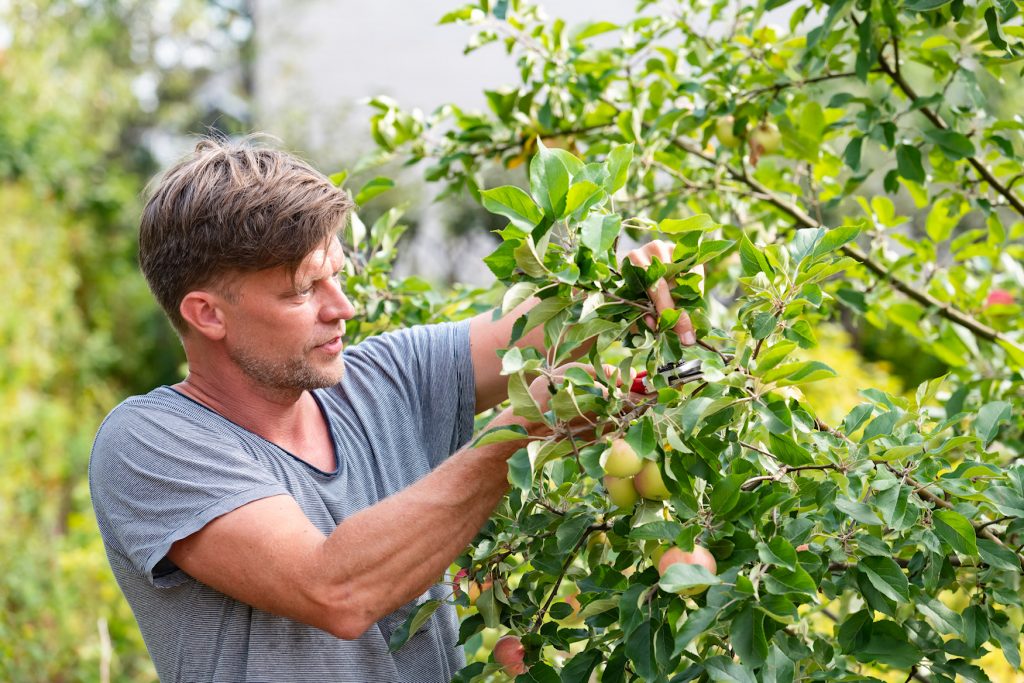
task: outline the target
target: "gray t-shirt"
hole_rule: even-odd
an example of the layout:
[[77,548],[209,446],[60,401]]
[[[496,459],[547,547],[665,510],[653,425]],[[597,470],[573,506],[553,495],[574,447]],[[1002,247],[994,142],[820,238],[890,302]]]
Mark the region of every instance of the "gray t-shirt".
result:
[[389,638],[417,603],[429,597],[450,598],[451,587],[433,586],[424,596],[379,621],[357,640],[344,641],[316,628],[251,607],[200,583],[176,567],[165,556],[173,543],[197,531],[213,519],[256,499],[283,494],[292,495],[313,524],[327,535],[343,520],[420,479],[471,438],[475,403],[468,322],[416,327],[368,339],[346,350],[346,374],[338,386],[313,392],[331,429],[338,466],[333,473],[319,470],[167,386],[124,401],[104,420],[97,435],[88,469],[92,498],[110,564],[134,612],[162,682],[305,681],[359,683],[387,681],[418,683],[449,680],[464,665],[455,610],[445,604],[396,653],[389,652]]

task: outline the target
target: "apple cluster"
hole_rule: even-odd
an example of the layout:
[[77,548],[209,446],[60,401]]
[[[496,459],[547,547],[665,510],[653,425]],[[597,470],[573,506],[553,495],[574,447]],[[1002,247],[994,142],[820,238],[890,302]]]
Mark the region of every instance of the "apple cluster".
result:
[[620,509],[632,509],[640,498],[658,501],[666,500],[670,494],[664,482],[659,467],[655,461],[641,459],[625,439],[614,439],[608,451],[604,465],[605,474],[604,483],[610,501]]

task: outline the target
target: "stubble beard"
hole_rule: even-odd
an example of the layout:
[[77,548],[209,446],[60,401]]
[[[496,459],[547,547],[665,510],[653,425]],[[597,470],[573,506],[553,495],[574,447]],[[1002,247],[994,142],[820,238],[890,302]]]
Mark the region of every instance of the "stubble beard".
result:
[[262,386],[277,391],[310,391],[334,386],[342,379],[344,372],[344,362],[339,358],[337,364],[328,369],[315,367],[306,356],[309,350],[305,351],[303,355],[281,360],[260,357],[242,348],[228,349],[228,356],[242,371],[249,379]]

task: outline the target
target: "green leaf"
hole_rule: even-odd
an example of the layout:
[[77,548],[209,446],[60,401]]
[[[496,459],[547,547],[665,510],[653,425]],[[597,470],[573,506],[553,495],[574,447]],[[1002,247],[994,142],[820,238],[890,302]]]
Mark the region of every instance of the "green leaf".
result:
[[727,657],[719,655],[705,660],[704,664],[705,670],[711,680],[717,683],[757,683],[752,671],[744,665],[736,663]]
[[543,419],[538,405],[530,393],[525,379],[522,374],[517,374],[509,377],[508,392],[513,409],[513,414],[517,416],[522,417],[533,422],[541,422]]
[[573,214],[579,211],[584,211],[588,209],[600,200],[602,196],[601,189],[595,184],[588,180],[582,180],[572,184],[569,189],[567,196],[565,214]]
[[745,664],[755,668],[761,665],[766,660],[768,653],[768,644],[764,630],[764,613],[754,608],[753,604],[747,604],[733,620],[730,630],[730,636],[733,649],[740,659]]
[[633,669],[641,680],[654,680],[658,674],[654,665],[652,634],[650,621],[645,621],[625,639],[625,650],[628,658],[633,665]]
[[985,490],[984,494],[992,503],[1001,514],[1014,517],[1024,518],[1024,497],[1010,487],[997,485],[993,485]]
[[817,594],[817,586],[812,577],[799,565],[795,571],[779,567],[773,568],[765,577],[765,586],[769,592],[782,595],[789,593],[805,593],[813,596]]
[[855,501],[841,496],[836,498],[835,503],[836,508],[845,515],[858,522],[869,525],[881,525],[882,522],[871,508],[863,502]]
[[926,178],[920,151],[915,147],[909,145],[901,144],[896,147],[897,167],[898,174],[908,180],[920,184],[924,184]]
[[871,639],[865,646],[852,653],[858,661],[866,663],[876,662],[903,669],[908,669],[920,661],[922,654],[914,645],[910,643],[903,627],[889,620],[883,620],[873,623]]
[[848,654],[853,654],[867,645],[871,638],[873,619],[872,613],[867,610],[862,610],[852,614],[840,625],[837,636],[841,651]]
[[789,341],[780,341],[763,352],[757,360],[757,371],[762,373],[771,368],[776,366],[790,354],[797,347],[796,343]]
[[485,432],[473,443],[473,447],[478,447],[496,443],[500,443],[509,441],[520,440],[527,436],[526,429],[519,425],[513,425],[506,427],[499,427],[493,428]]
[[521,448],[512,455],[507,462],[508,464],[508,479],[510,484],[523,491],[529,491],[532,486],[532,481],[533,475],[530,457],[527,448]]
[[901,416],[896,410],[883,413],[871,421],[865,429],[861,441],[866,442],[877,437],[890,435]]
[[375,177],[362,186],[354,199],[355,204],[359,206],[395,186],[394,181],[389,178],[383,177]]
[[760,674],[762,683],[793,683],[795,676],[795,667],[794,663],[776,644],[772,644],[765,663],[761,670]]
[[735,240],[706,240],[700,244],[694,265],[699,265],[707,262],[725,252],[734,246]]
[[813,460],[809,451],[799,444],[787,434],[781,434],[769,433],[769,450],[785,464],[792,467],[797,467],[811,463]]
[[755,340],[761,340],[766,338],[774,331],[778,321],[776,316],[769,312],[762,311],[754,314],[749,323],[750,330],[752,335]]
[[1003,401],[995,401],[984,405],[979,411],[974,424],[974,430],[986,447],[994,440],[998,433],[1000,424],[1009,421],[1012,416],[1012,407],[1010,403]]
[[926,221],[926,231],[933,242],[938,243],[948,239],[954,229],[959,222],[963,214],[959,209],[963,203],[958,198],[950,197],[944,197],[935,202],[928,214]]
[[603,659],[603,655],[601,651],[597,649],[588,649],[577,654],[570,660],[565,665],[560,674],[560,681],[563,683],[578,683],[582,681],[589,681],[592,673],[597,666]]
[[953,161],[957,161],[975,155],[975,149],[973,144],[966,136],[951,130],[933,129],[925,132],[925,137],[936,145],[942,150],[946,157]]
[[629,532],[629,538],[636,540],[654,540],[669,541],[674,539],[682,533],[683,529],[682,525],[677,522],[669,521],[657,521],[650,522],[634,528]]
[[707,631],[714,623],[722,607],[705,606],[689,614],[686,621],[676,634],[673,653],[673,657],[678,656],[696,636]]
[[978,551],[975,530],[968,519],[959,513],[952,510],[943,509],[934,511],[932,516],[936,535],[956,551],[965,555],[978,556]]
[[753,276],[760,272],[771,275],[773,272],[761,250],[754,246],[744,233],[740,240],[740,254],[743,276]]
[[667,234],[676,234],[697,231],[708,231],[719,227],[708,214],[698,214],[685,219],[666,219],[661,221],[658,225],[658,230]]
[[605,190],[609,195],[613,194],[624,186],[627,180],[629,167],[633,157],[633,143],[615,146],[609,153],[607,162],[608,168],[608,178],[605,184]]
[[843,421],[844,432],[849,435],[857,431],[870,416],[873,411],[873,406],[868,403],[862,403],[853,408]]
[[531,161],[530,166],[530,178],[531,194],[538,198],[546,216],[553,219],[560,219],[565,213],[569,183],[569,172],[561,159],[538,140],[538,151]]
[[984,17],[986,22],[989,38],[994,46],[1001,50],[1007,50],[1007,44],[1005,40],[1002,36],[999,29],[999,18],[994,7],[990,7],[985,10]]
[[410,635],[416,633],[420,628],[445,601],[433,599],[424,602],[417,606],[403,623],[392,634],[389,643],[389,649],[393,652],[397,650],[408,641]]
[[590,214],[581,224],[581,240],[584,246],[596,254],[602,254],[612,247],[620,232],[621,226],[621,218],[617,215]]
[[1007,571],[1018,572],[1022,570],[1019,558],[1013,551],[991,540],[984,538],[977,538],[977,545],[981,559],[987,564],[995,568]]
[[556,531],[557,549],[559,553],[566,553],[572,550],[582,536],[584,531],[595,519],[588,513],[565,517],[562,522],[558,527]]
[[703,586],[718,585],[722,580],[702,566],[691,564],[677,563],[671,565],[659,581],[659,586],[667,592],[678,593],[686,589]]
[[778,387],[793,385],[835,377],[835,371],[824,363],[817,361],[803,361],[780,365],[765,373],[761,379],[766,383],[775,383]]
[[791,543],[786,539],[780,536],[775,536],[770,539],[768,543],[760,542],[756,545],[760,560],[765,563],[783,567],[792,571],[796,571],[798,566],[797,554]]
[[933,599],[926,602],[915,602],[915,608],[926,616],[937,629],[940,634],[961,635],[963,628],[963,621],[960,615],[947,607],[939,599]]
[[649,416],[644,416],[635,424],[630,426],[625,436],[626,442],[631,446],[638,456],[644,458],[654,453],[657,446],[655,430],[652,418]]
[[867,577],[872,585],[881,593],[892,600],[905,603],[910,601],[909,584],[908,579],[898,564],[891,557],[869,556],[860,560],[858,567]]
[[860,227],[856,226],[842,226],[827,231],[821,239],[815,246],[811,255],[814,260],[832,252],[856,238],[860,232]]
[[523,190],[514,186],[503,186],[492,189],[480,191],[483,207],[492,213],[508,218],[513,225],[528,233],[532,231],[544,218],[544,214],[531,197]]
[[497,249],[488,256],[483,259],[484,262],[497,278],[502,280],[506,280],[511,277],[516,267],[515,251],[523,243],[520,239],[504,241]]
[[521,244],[514,249],[513,254],[516,265],[526,274],[531,277],[546,277],[549,273],[548,269],[544,266],[543,257],[538,252],[533,242],[533,238],[529,235]]
[[953,0],[909,0],[911,1],[904,5],[905,9],[915,12],[927,12],[939,9],[950,3]]

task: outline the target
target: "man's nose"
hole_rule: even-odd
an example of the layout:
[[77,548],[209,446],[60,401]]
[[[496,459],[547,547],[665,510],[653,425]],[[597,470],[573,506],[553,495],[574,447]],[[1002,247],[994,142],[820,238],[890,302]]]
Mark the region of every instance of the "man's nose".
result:
[[321,309],[321,318],[328,321],[340,319],[347,320],[353,318],[355,314],[354,306],[344,292],[340,283],[333,279],[328,283],[328,290],[327,299],[324,305]]

